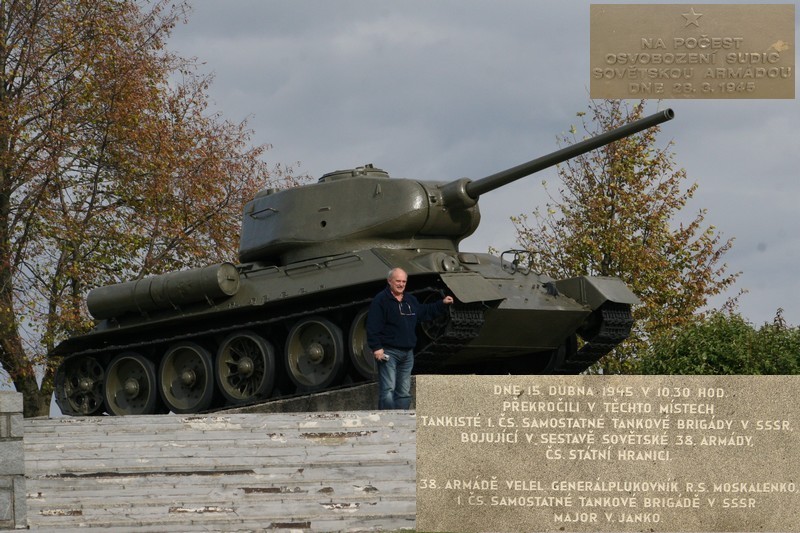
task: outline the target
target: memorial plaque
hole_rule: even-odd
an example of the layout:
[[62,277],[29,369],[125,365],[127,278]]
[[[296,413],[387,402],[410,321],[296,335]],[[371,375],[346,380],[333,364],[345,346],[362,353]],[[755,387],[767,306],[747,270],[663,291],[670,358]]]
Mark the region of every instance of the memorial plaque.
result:
[[417,376],[417,529],[421,531],[800,531],[800,441],[796,432],[800,426],[800,408],[797,401],[800,376],[422,376]]
[[795,5],[789,4],[591,4],[590,69],[590,94],[592,98],[650,98],[667,99],[690,98],[795,98]]

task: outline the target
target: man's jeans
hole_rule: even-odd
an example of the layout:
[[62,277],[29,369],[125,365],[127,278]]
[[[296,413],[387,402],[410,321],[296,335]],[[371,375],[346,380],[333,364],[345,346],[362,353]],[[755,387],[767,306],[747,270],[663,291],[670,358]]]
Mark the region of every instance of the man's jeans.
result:
[[377,361],[378,373],[379,409],[409,409],[411,401],[410,389],[411,385],[411,374],[414,362],[413,350],[384,349],[384,353],[389,359],[385,361]]

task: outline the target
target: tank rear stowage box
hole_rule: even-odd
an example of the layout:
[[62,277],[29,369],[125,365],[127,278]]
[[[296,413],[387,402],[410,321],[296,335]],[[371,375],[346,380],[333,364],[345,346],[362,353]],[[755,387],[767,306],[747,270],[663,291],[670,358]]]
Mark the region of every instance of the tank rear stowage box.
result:
[[325,174],[316,184],[280,191],[264,190],[244,207],[238,265],[225,263],[98,288],[88,293],[87,306],[98,324],[91,332],[64,340],[50,356],[59,358],[55,397],[64,415],[192,413],[304,392],[315,393],[345,383],[375,379],[374,359],[366,344],[365,319],[370,299],[384,286],[388,269],[401,266],[409,275],[408,288],[423,301],[452,294],[456,300],[443,320],[421,326],[414,372],[507,374],[576,373],[587,368],[628,337],[632,324],[631,307],[639,301],[620,279],[586,276],[559,281],[528,269],[524,251],[508,251],[500,256],[459,250],[459,242],[474,232],[480,221],[478,197],[508,183],[673,118],[672,110],[666,110],[488,177],[444,182],[396,179],[372,165]]

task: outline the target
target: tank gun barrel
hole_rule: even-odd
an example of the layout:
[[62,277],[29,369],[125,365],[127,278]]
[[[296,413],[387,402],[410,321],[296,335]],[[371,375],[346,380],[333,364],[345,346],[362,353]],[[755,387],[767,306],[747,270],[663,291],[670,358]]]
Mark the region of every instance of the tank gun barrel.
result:
[[480,195],[498,188],[524,177],[620,139],[634,134],[674,118],[674,113],[672,109],[667,109],[661,112],[656,113],[582,141],[549,154],[480,179],[473,181],[469,181],[463,185],[463,191],[473,200],[477,200]]

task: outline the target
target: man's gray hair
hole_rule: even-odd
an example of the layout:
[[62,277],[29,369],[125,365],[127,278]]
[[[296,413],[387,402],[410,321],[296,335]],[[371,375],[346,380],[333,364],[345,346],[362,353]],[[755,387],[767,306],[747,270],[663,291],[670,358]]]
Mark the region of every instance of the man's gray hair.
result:
[[387,274],[387,280],[393,279],[392,278],[395,272],[400,271],[406,272],[403,269],[399,267],[395,267],[391,269],[390,269]]

